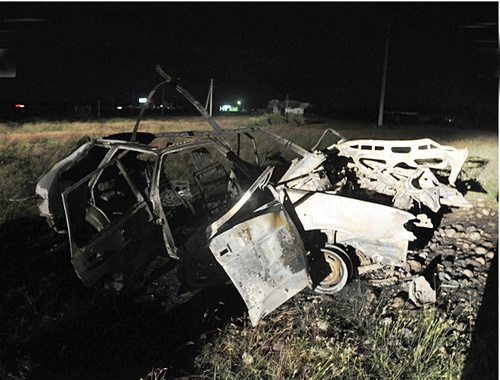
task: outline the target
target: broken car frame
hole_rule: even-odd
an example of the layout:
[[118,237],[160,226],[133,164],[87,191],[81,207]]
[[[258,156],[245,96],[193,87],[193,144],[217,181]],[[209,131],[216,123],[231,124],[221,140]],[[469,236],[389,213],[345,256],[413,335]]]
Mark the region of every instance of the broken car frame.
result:
[[[267,314],[308,286],[320,293],[332,294],[342,289],[355,269],[356,258],[393,266],[405,265],[409,241],[415,240],[414,225],[425,224],[422,217],[410,212],[415,203],[422,203],[435,213],[442,204],[457,206],[471,206],[455,189],[438,181],[430,169],[451,169],[449,185],[453,185],[468,152],[440,146],[428,139],[409,142],[368,140],[346,141],[336,131],[328,130],[341,140],[321,151],[317,149],[326,132],[311,151],[265,129],[252,127],[223,130],[193,97],[158,66],[157,71],[166,79],[148,95],[149,102],[160,85],[169,83],[198,109],[212,127],[211,131],[150,133],[138,132],[139,122],[148,103],[144,106],[132,133],[124,133],[87,141],[69,156],[54,165],[50,171],[37,182],[36,191],[41,198],[40,212],[57,232],[68,232],[72,263],[77,274],[87,286],[112,281],[116,290],[127,291],[141,279],[147,266],[158,256],[168,258],[185,290],[198,289],[231,281],[240,293],[248,308],[251,321],[254,325]],[[279,147],[279,154],[263,154],[257,149],[260,137]],[[367,190],[386,196],[385,202],[374,201]],[[244,152],[241,148],[243,136],[252,147]],[[353,191],[357,192],[356,198],[348,195]]]

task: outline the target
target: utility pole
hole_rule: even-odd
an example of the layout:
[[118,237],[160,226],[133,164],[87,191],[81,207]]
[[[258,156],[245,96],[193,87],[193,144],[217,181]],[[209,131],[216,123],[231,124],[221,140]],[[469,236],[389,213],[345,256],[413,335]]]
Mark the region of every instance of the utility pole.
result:
[[390,29],[390,24],[387,24],[387,34],[385,48],[385,55],[384,60],[383,71],[381,91],[379,110],[378,124],[379,128],[383,123],[383,117],[385,97],[386,83],[387,74],[388,56],[389,47]]
[[161,111],[161,115],[165,114],[164,113],[164,103],[165,105],[164,98],[164,86],[162,86],[162,96]]
[[212,116],[213,97],[213,78],[211,78],[209,90],[205,107],[205,110],[209,110],[209,115]]

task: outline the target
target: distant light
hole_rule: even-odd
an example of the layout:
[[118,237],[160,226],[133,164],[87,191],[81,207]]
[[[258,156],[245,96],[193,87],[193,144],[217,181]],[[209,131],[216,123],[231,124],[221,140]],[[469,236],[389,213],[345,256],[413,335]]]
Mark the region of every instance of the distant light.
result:
[[238,100],[237,103],[237,105],[241,105],[242,102],[240,101],[242,100]]
[[122,106],[118,106],[116,107],[118,110],[122,110],[124,108]]
[[15,107],[18,108],[23,108],[26,106],[23,104],[16,104]]
[[147,103],[147,99],[146,97],[142,97],[138,99],[138,102],[142,104],[143,104]]
[[222,105],[224,106],[220,106],[219,109],[222,112],[238,112],[238,107],[237,107],[230,105]]

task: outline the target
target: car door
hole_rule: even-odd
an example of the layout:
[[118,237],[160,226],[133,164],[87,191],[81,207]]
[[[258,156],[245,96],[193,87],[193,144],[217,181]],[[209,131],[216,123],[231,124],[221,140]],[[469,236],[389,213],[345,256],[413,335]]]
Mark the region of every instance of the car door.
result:
[[309,278],[306,254],[301,237],[295,225],[282,204],[275,200],[267,203],[245,215],[237,214],[252,197],[256,191],[263,191],[272,173],[272,168],[267,168],[234,206],[224,215],[208,227],[207,232],[209,238],[209,248],[218,262],[224,269],[246,303],[251,321],[254,326],[265,316],[305,288],[309,283]]
[[154,221],[153,213],[143,194],[132,180],[119,158],[115,158],[107,164],[86,176],[62,193],[63,202],[68,228],[71,251],[71,261],[77,274],[88,287],[92,286],[101,280],[110,279],[117,291],[127,291],[141,275],[140,269],[165,252],[161,229]]

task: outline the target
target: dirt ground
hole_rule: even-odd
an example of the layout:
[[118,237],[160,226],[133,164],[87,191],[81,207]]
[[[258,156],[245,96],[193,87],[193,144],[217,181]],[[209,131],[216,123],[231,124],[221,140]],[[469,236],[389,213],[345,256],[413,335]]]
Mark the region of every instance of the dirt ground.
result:
[[[4,298],[0,306],[0,379],[110,379],[139,379],[155,367],[169,367],[171,377],[192,373],[194,359],[204,342],[231,319],[245,314],[243,302],[233,287],[229,286],[199,293],[186,302],[173,307],[165,295],[144,294],[140,297],[115,298],[93,289],[86,289],[76,277],[69,260],[69,249],[66,236],[52,233],[41,218],[15,220],[0,226],[0,288]],[[409,286],[417,276],[431,278],[436,287],[436,305],[458,316],[456,329],[471,337],[470,348],[463,379],[497,379],[498,363],[498,207],[496,203],[476,200],[470,210],[454,210],[445,214],[433,237],[424,247],[411,250],[408,258],[409,266],[393,272],[376,271],[354,280],[337,296],[320,296],[327,317],[347,320],[354,318],[360,304],[375,302],[391,310],[418,312],[419,307],[409,299]],[[300,305],[318,301],[318,297],[303,291],[293,302]]]

